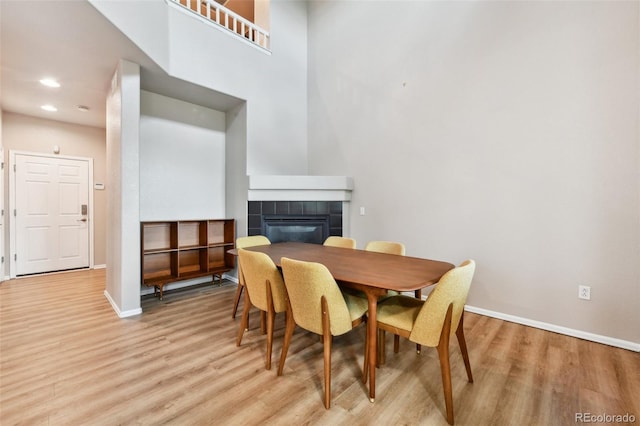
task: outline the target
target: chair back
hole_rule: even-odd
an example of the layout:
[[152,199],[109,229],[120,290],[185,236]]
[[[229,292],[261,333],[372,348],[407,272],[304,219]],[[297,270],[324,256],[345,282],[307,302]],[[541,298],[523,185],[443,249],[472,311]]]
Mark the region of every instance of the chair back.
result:
[[335,336],[343,334],[352,329],[352,322],[348,308],[343,296],[335,280],[327,268],[322,264],[295,260],[283,257],[281,261],[285,284],[295,323],[306,330],[323,335],[322,320],[321,299],[323,295],[327,301],[329,311],[331,335]]
[[356,240],[351,238],[335,236],[330,236],[324,241],[323,245],[328,246],[347,248],[354,249],[356,248]]
[[265,236],[261,235],[256,235],[253,236],[240,237],[236,239],[236,248],[240,249],[241,248],[251,247],[261,245],[270,245],[271,243],[269,239]]
[[457,267],[445,273],[427,299],[419,312],[409,338],[412,341],[427,346],[434,347],[438,345],[449,305],[452,305],[451,334],[455,333],[462,315],[475,270],[475,261],[467,260]]
[[384,241],[369,241],[365,247],[365,251],[370,251],[391,254],[400,255],[405,256],[405,248],[404,244],[398,242]]
[[[252,236],[240,237],[236,239],[236,248],[239,249],[243,248],[256,246],[261,245],[270,245],[271,243],[269,239],[265,236],[258,235]],[[243,274],[241,262],[239,260],[238,265],[238,269],[237,273],[240,286],[245,284],[244,274]]]
[[284,312],[286,309],[286,290],[282,276],[277,267],[268,255],[260,252],[256,252],[243,249],[238,249],[238,253],[242,267],[245,281],[245,285],[248,292],[251,303],[260,310],[268,311],[267,292],[266,280],[270,282],[273,303],[275,312]]

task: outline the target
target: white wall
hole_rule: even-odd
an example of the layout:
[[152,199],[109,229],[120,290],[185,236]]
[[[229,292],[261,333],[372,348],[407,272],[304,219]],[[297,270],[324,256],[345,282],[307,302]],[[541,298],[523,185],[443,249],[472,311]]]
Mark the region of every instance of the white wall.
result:
[[140,221],[225,218],[225,130],[226,126],[224,113],[142,90],[141,94],[140,129]]
[[[632,342],[640,343],[639,118],[639,2],[509,2],[315,1],[309,4],[309,173],[355,176],[351,229],[360,246],[372,239],[402,240],[407,246],[407,254],[459,262],[472,257],[479,263],[468,304],[488,310]],[[577,300],[578,284],[592,286],[592,301]],[[367,216],[358,216],[358,205],[367,207]]]

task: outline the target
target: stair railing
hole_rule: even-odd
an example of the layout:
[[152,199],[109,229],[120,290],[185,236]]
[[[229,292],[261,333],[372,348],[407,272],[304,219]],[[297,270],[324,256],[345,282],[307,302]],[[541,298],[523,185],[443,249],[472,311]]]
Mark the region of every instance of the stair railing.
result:
[[213,0],[169,0],[179,5],[183,8],[198,14],[214,24],[218,25],[240,36],[249,41],[253,44],[269,51],[269,32],[265,30],[222,5]]

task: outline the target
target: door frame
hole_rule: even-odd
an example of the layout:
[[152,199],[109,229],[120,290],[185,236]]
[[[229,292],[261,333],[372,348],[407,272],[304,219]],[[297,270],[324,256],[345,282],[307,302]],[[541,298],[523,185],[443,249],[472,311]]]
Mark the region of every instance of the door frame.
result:
[[5,163],[4,148],[2,144],[1,135],[0,136],[0,164],[1,162],[0,171],[0,236],[1,234],[0,243],[0,255],[1,259],[0,264],[0,283],[4,281],[5,277],[5,266],[7,257],[5,257],[6,231],[5,206],[5,202],[4,198],[5,192],[4,186],[5,180],[4,176],[5,172]]
[[9,212],[6,216],[9,220],[10,233],[9,264],[10,278],[13,279],[17,278],[16,243],[17,238],[16,233],[16,221],[13,213],[16,208],[16,175],[15,171],[16,159],[16,155],[21,155],[35,157],[42,157],[47,158],[86,161],[88,165],[88,206],[89,212],[88,216],[89,222],[89,269],[94,269],[94,216],[93,212],[94,204],[94,196],[93,189],[94,185],[93,170],[93,165],[94,159],[89,157],[66,156],[62,155],[54,155],[45,153],[13,150],[9,150]]

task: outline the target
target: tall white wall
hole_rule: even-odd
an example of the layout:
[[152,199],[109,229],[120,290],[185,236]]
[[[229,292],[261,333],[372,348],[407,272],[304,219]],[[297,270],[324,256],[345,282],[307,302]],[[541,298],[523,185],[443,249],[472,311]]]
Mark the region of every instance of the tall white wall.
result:
[[165,220],[179,220],[217,218],[225,218],[225,134],[226,128],[225,113],[146,91],[141,91],[140,110],[140,221]]
[[[309,130],[309,170],[311,174],[352,175],[355,183],[351,231],[361,246],[369,239],[403,240],[409,254],[459,262],[473,257],[479,265],[468,303],[483,309],[640,344],[640,190],[639,114],[640,36],[638,2],[504,2],[314,1],[309,4]],[[592,301],[578,300],[578,284],[592,286]],[[366,216],[359,216],[357,206],[366,206]]]

